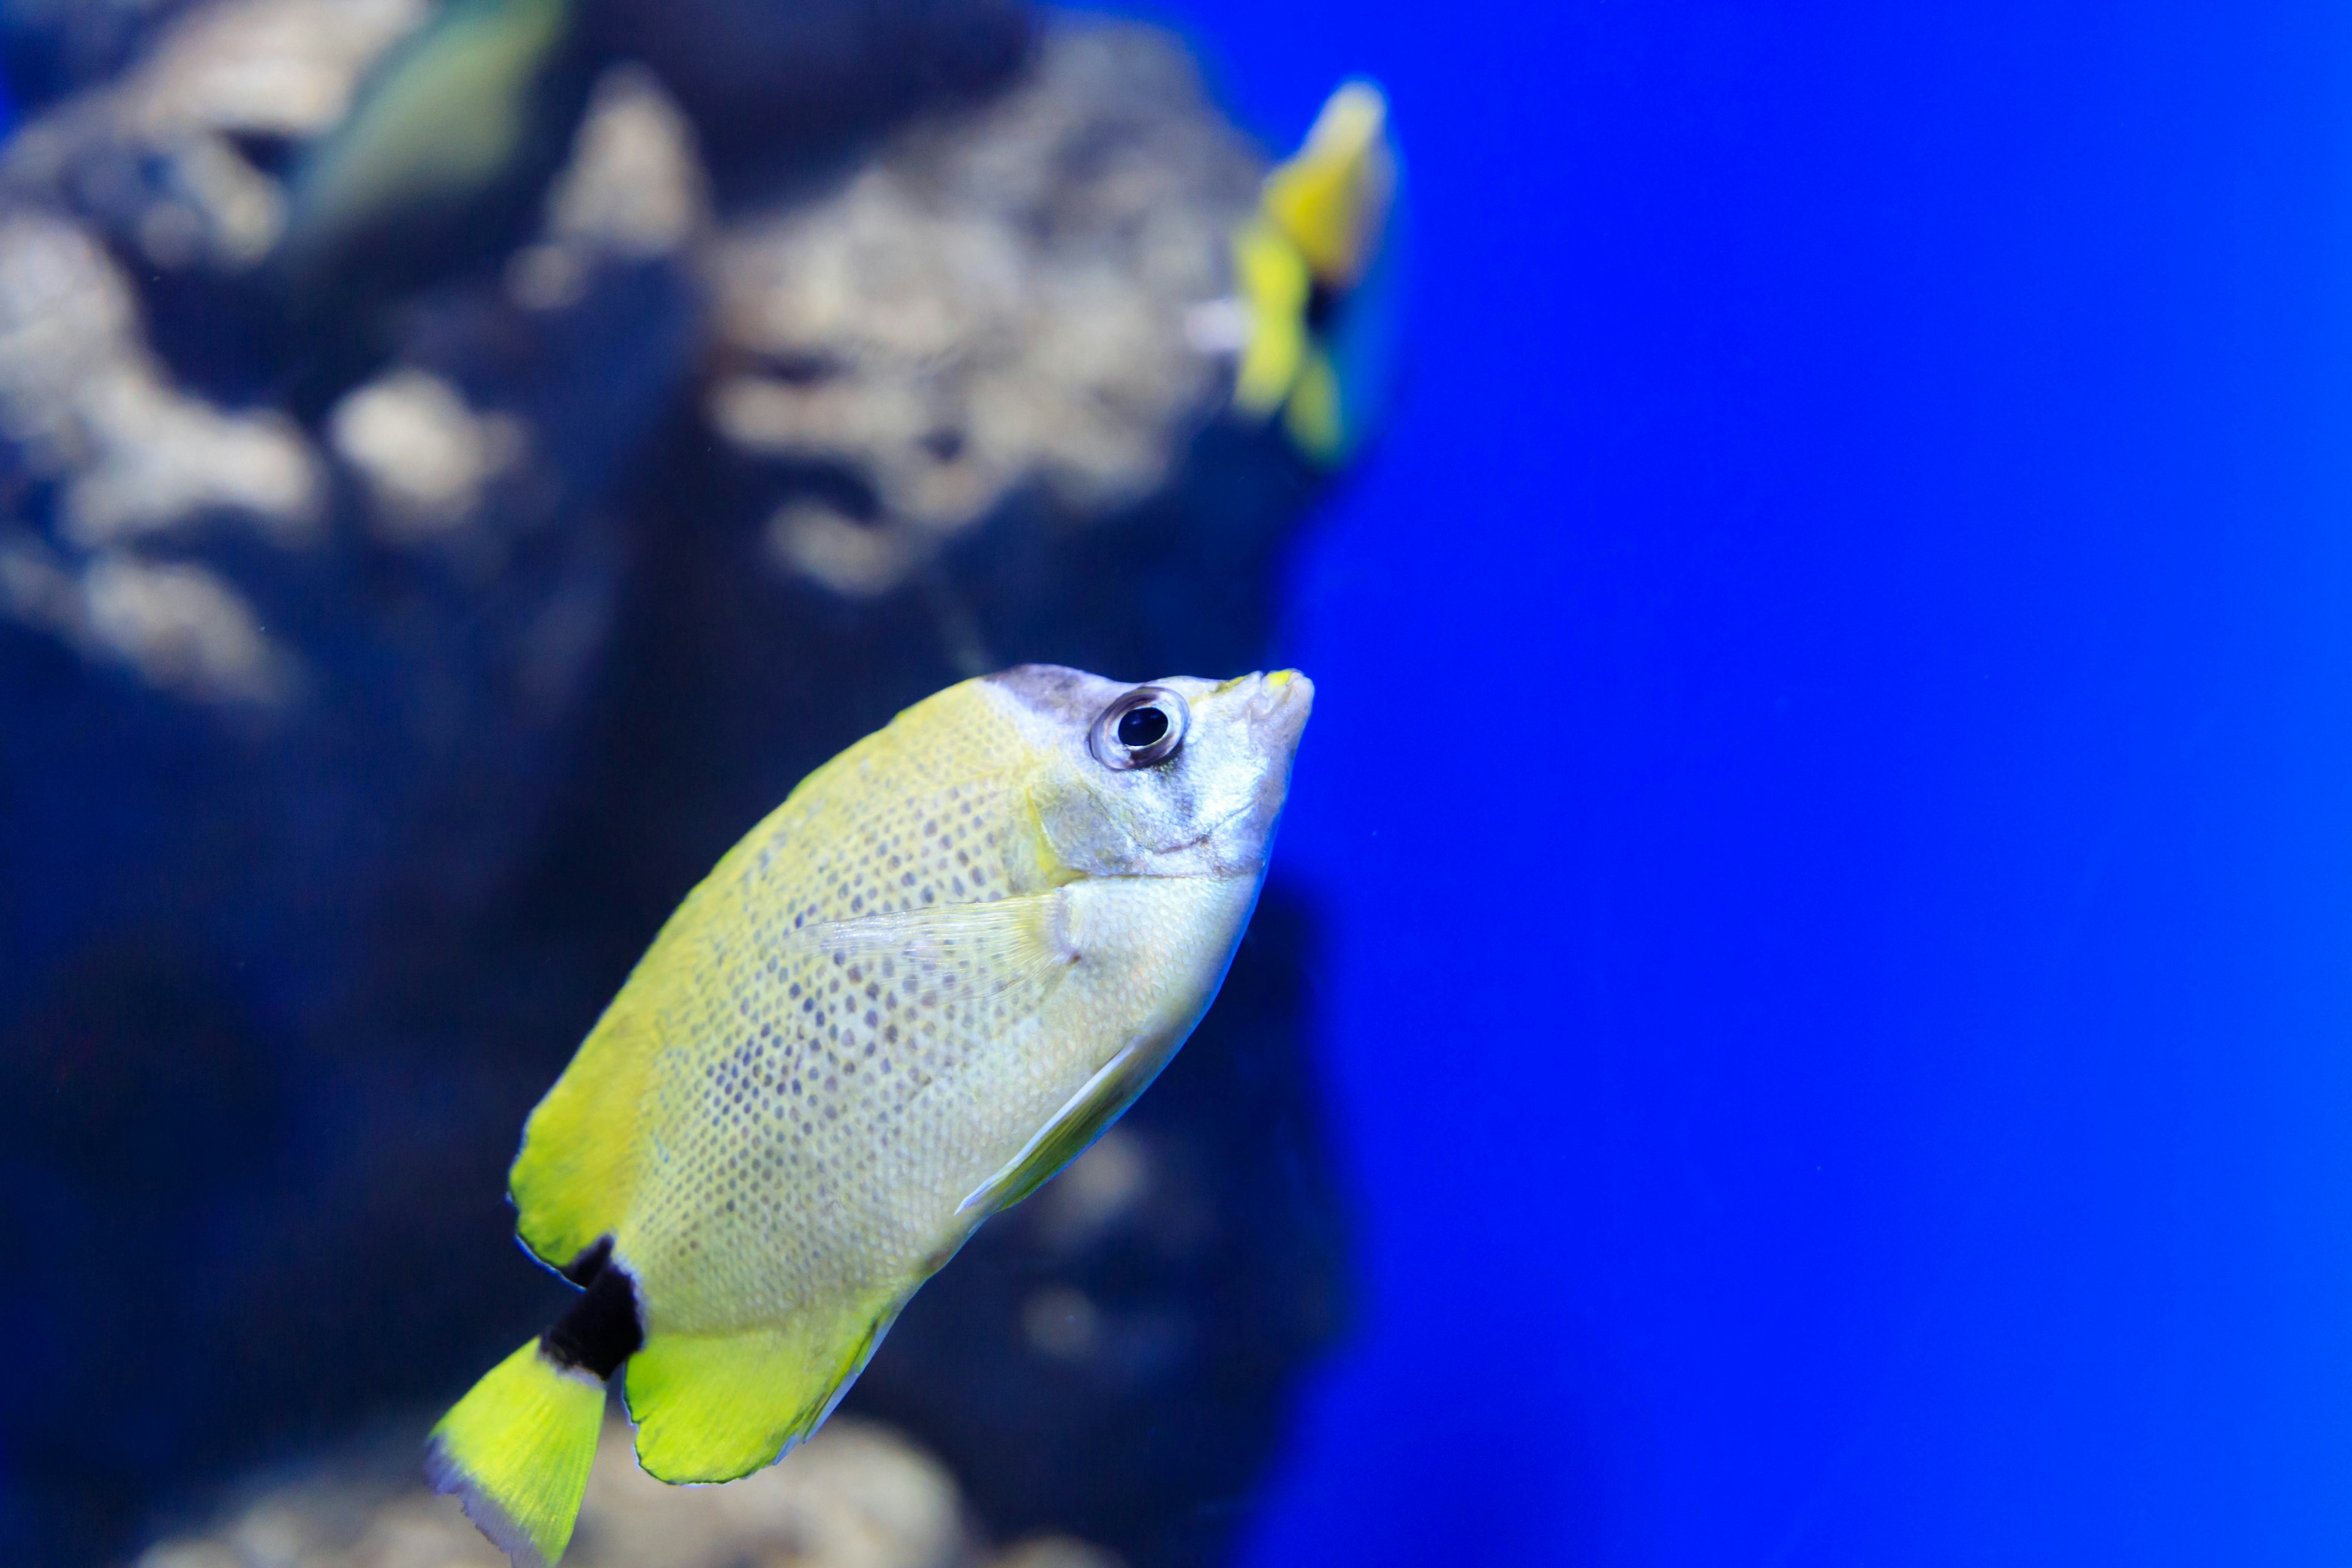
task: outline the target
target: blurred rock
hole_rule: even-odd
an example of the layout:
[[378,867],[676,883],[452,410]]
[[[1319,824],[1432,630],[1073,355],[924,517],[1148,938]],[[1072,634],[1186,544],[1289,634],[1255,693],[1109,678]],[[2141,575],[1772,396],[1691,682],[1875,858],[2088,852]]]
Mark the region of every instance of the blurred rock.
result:
[[[1045,658],[1129,676],[1234,672],[1265,663],[1286,536],[1317,483],[1276,437],[1220,423],[1230,367],[1184,325],[1226,289],[1226,228],[1252,198],[1260,164],[1204,100],[1181,47],[1148,28],[1031,20],[1001,0],[695,1],[708,35],[612,0],[583,10],[601,62],[552,174],[521,208],[519,242],[483,267],[419,239],[406,270],[346,278],[357,334],[299,331],[268,257],[292,160],[341,118],[367,68],[424,16],[423,0],[196,0],[140,15],[143,52],[44,110],[0,154],[0,895],[1,1327],[30,1344],[0,1435],[0,1557],[98,1563],[169,1499],[183,1507],[251,1463],[340,1441],[375,1412],[444,1401],[562,1308],[564,1288],[517,1261],[500,1178],[524,1117],[678,898],[812,767],[919,698],[981,668]],[[1214,1561],[1273,1443],[1292,1379],[1340,1319],[1342,1244],[1306,1066],[1312,915],[1276,884],[1202,1031],[1114,1139],[972,1247],[916,1300],[854,1397],[947,1457],[977,1530],[1076,1563],[1071,1531],[1143,1568]],[[829,120],[759,63],[794,58],[846,96]]]
[[84,550],[122,543],[226,516],[246,522],[283,546],[313,541],[324,496],[318,465],[292,423],[276,413],[229,415],[176,388],[147,344],[136,300],[114,261],[79,226],[35,209],[0,215],[0,437],[12,452],[19,485],[56,485],[57,531]]
[[1222,366],[1187,341],[1186,312],[1229,289],[1228,237],[1255,197],[1260,165],[1205,107],[1192,64],[1171,38],[1139,28],[1070,25],[1045,36],[1033,68],[1012,91],[968,110],[923,120],[895,135],[831,194],[729,226],[711,258],[720,371],[705,405],[715,429],[748,455],[842,470],[851,498],[804,492],[783,501],[767,524],[776,561],[843,594],[886,593],[1025,487],[1073,518],[1101,517],[1162,488],[1189,437],[1219,406]]
[[[837,1419],[782,1464],[723,1488],[672,1488],[646,1477],[631,1458],[629,1431],[616,1421],[604,1433],[566,1564],[571,1568],[1121,1568],[1115,1556],[1070,1538],[1039,1539],[992,1558],[969,1525],[954,1479],[937,1460],[887,1427]],[[454,1500],[394,1485],[369,1466],[352,1464],[263,1489],[206,1530],[152,1547],[138,1559],[138,1568],[507,1568],[507,1560],[467,1522]]]
[[[340,127],[378,64],[436,13],[428,0],[0,0],[0,55],[21,102],[46,107],[66,87],[90,87],[35,118],[0,160],[0,190],[71,206],[129,253],[166,272],[198,267],[233,273],[264,261],[288,228],[290,177],[303,152]],[[543,86],[515,131],[512,177],[497,179],[462,210],[361,214],[350,245],[339,245],[337,261],[376,286],[406,289],[473,259],[483,237],[503,234],[533,200],[553,153],[570,140],[584,81],[612,64],[635,62],[662,82],[724,174],[758,189],[919,107],[978,94],[1012,77],[1030,40],[1031,11],[1021,0],[838,0],[785,6],[752,0],[578,0]],[[340,310],[366,310],[376,302],[340,288],[328,296]]]
[[[630,545],[609,489],[683,381],[697,314],[684,268],[637,232],[551,217],[548,241],[567,246],[576,282],[561,304],[517,304],[493,276],[441,289],[407,314],[395,361],[336,405],[320,429],[270,404],[235,408],[189,384],[254,379],[203,351],[205,321],[244,310],[246,281],[196,268],[179,289],[134,294],[101,229],[62,209],[26,201],[0,212],[0,658],[1,865],[0,1037],[37,1058],[43,1024],[116,967],[165,974],[185,995],[110,1021],[89,1047],[109,1062],[184,1049],[174,1020],[216,994],[261,1041],[272,1100],[307,1108],[287,1127],[240,1126],[267,1153],[122,1200],[24,1155],[0,1161],[0,1227],[33,1263],[0,1285],[0,1321],[37,1324],[47,1351],[15,1410],[9,1479],[38,1501],[31,1561],[96,1561],[158,1492],[268,1443],[335,1428],[378,1399],[438,1391],[434,1366],[361,1349],[381,1333],[429,1344],[534,1298],[528,1272],[477,1290],[430,1278],[449,1237],[421,1222],[456,1182],[494,1194],[530,1079],[444,1015],[436,984],[464,961],[547,828],[618,606]],[[584,156],[580,186],[627,189],[610,159]],[[493,1208],[475,1217],[486,1242],[507,1228]],[[267,351],[266,340],[237,338],[230,359]]]
[[53,634],[86,654],[130,668],[153,686],[203,700],[276,706],[297,689],[297,659],[263,633],[250,601],[226,579],[199,564],[142,560],[131,547],[169,540],[209,522],[239,522],[278,548],[301,549],[317,542],[325,489],[321,468],[293,423],[275,412],[232,416],[175,387],[147,345],[132,295],[113,261],[78,226],[34,209],[0,216],[0,495],[47,504],[55,546],[26,530],[0,524],[0,615]]
[[29,626],[52,631],[79,649],[121,662],[153,688],[210,703],[272,708],[285,704],[300,687],[300,668],[264,634],[246,600],[221,577],[199,564],[144,561],[119,552],[103,552],[75,574],[24,541],[0,540],[0,608]]
[[987,1568],[1121,1568],[1121,1560],[1107,1551],[1068,1536],[1047,1535],[1019,1542],[991,1558]]
[[[255,164],[250,151],[281,163],[289,148],[314,138],[341,121],[367,68],[431,14],[430,0],[215,0],[176,15],[121,77],[57,106],[22,129],[0,158],[0,200],[43,199],[69,208],[129,254],[166,271],[198,267],[231,272],[257,265],[277,243],[285,220],[284,191],[274,173]],[[59,9],[60,26],[99,7]]]
[[578,302],[595,267],[625,260],[650,261],[676,255],[700,236],[709,222],[709,195],[692,129],[656,79],[640,67],[624,65],[609,70],[596,84],[571,161],[549,192],[545,227],[538,240],[517,253],[505,267],[508,291],[517,303],[536,310],[558,310]]
[[764,1470],[740,1486],[707,1489],[668,1487],[646,1476],[628,1456],[625,1431],[614,1430],[592,1482],[582,1562],[588,1565],[665,1562],[681,1568],[725,1568],[765,1556],[840,1568],[954,1568],[973,1557],[954,1479],[935,1459],[882,1429],[848,1421],[812,1440],[789,1462]]
[[520,424],[509,415],[477,413],[447,382],[415,368],[400,368],[351,393],[337,405],[328,424],[334,450],[364,479],[378,534],[393,543],[413,542],[465,524],[480,510],[487,483],[512,468],[524,455]]
[[0,0],[0,73],[19,112],[117,72],[185,0]]
[[580,0],[580,30],[590,51],[601,58],[636,60],[649,68],[685,107],[723,184],[754,190],[793,174],[798,160],[919,110],[983,93],[1009,79],[1022,64],[1034,17],[1026,0],[807,0],[793,5],[767,0]]

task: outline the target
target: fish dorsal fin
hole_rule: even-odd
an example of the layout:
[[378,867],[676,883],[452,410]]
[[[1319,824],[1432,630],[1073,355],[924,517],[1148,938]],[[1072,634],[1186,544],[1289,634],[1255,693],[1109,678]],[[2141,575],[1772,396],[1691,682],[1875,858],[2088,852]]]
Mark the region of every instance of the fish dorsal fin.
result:
[[1140,1094],[1160,1064],[1139,1062],[1139,1045],[1132,1041],[1095,1073],[1001,1170],[964,1198],[958,1209],[959,1215],[979,1209],[984,1216],[1009,1207],[1027,1197],[1087,1148]]
[[1300,151],[1267,174],[1263,198],[1264,209],[1295,243],[1318,279],[1336,288],[1351,287],[1366,268],[1386,217],[1395,182],[1394,155],[1386,137],[1386,102],[1379,89],[1368,81],[1344,83],[1325,104]]
[[509,1194],[518,1212],[518,1234],[530,1250],[551,1268],[562,1271],[613,1234],[630,1203],[636,1175],[637,1128],[650,1067],[659,1047],[657,1020],[631,988],[625,986],[526,1122],[522,1142],[509,1174]]

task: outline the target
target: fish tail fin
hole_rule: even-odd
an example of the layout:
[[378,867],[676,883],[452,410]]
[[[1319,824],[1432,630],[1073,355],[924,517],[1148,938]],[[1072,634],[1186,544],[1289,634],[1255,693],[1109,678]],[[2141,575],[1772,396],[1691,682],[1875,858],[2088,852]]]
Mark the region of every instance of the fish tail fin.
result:
[[551,1568],[564,1554],[583,1500],[606,1404],[604,1385],[592,1373],[551,1360],[542,1341],[533,1340],[485,1375],[435,1426],[428,1442],[427,1470],[435,1490],[457,1495],[474,1523],[520,1568]]

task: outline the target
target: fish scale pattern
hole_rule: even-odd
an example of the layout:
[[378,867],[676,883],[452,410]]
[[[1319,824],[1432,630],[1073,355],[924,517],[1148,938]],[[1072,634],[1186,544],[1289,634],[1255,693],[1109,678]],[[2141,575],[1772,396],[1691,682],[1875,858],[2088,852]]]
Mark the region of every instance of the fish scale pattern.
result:
[[[793,1314],[920,1273],[976,1171],[1016,1149],[1066,1091],[1067,1068],[1023,1049],[1045,999],[1066,968],[1047,870],[1015,775],[988,771],[988,760],[1016,752],[990,701],[971,690],[915,710],[815,775],[715,871],[666,933],[692,961],[661,966],[669,980],[646,1000],[658,1042],[640,1138],[635,1200],[619,1229],[619,1247],[640,1279],[656,1330],[716,1333]],[[975,1120],[965,1087],[976,1073],[1015,1092],[981,1097],[1003,1111]]]

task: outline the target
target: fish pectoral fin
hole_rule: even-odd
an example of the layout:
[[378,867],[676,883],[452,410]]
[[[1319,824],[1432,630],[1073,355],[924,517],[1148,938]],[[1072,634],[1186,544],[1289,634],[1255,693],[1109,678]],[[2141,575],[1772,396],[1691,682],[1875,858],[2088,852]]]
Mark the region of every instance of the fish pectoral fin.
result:
[[797,1313],[779,1327],[707,1334],[656,1331],[627,1363],[624,1387],[639,1462],[647,1474],[670,1484],[716,1483],[735,1479],[772,1464],[820,1426],[868,1361],[903,1304],[904,1296],[880,1294],[834,1311]]
[[912,993],[919,1004],[1005,996],[1016,1013],[1026,1014],[1040,1005],[1079,955],[1071,942],[1066,897],[1059,889],[982,902],[940,905],[813,925],[795,935],[830,954],[835,971],[854,984],[875,984]]
[[1097,1070],[1001,1170],[963,1199],[956,1212],[961,1215],[979,1209],[990,1214],[1013,1206],[1033,1193],[1084,1151],[1133,1102],[1149,1082],[1149,1075],[1139,1069],[1139,1046],[1131,1042]]

